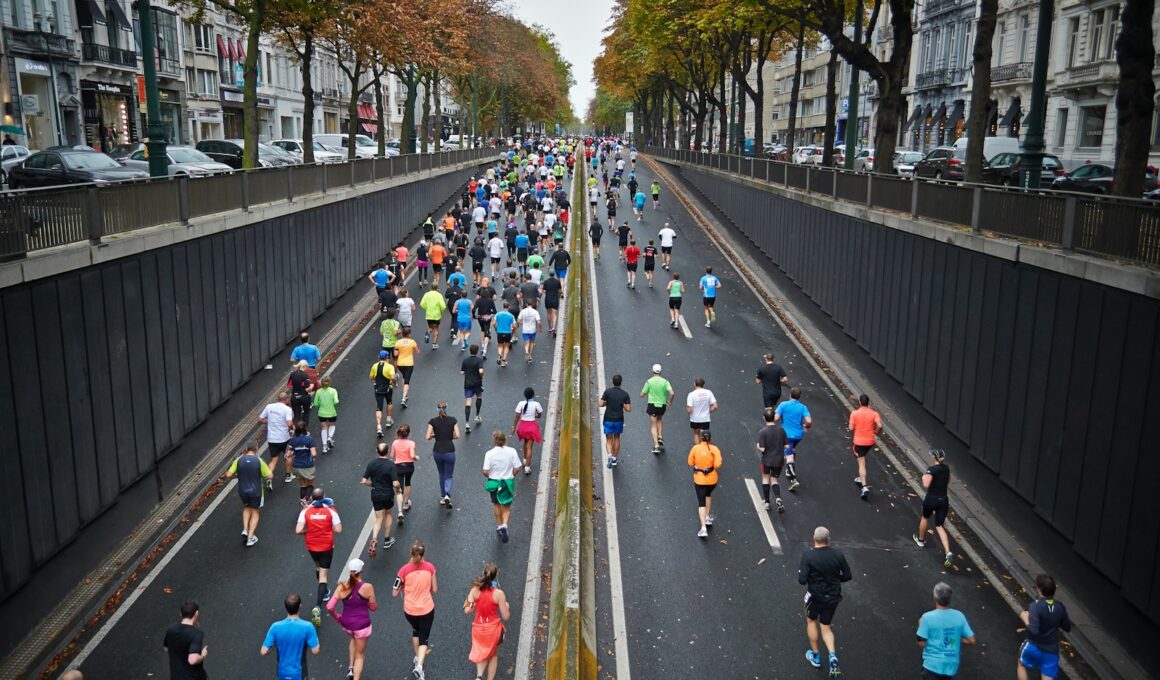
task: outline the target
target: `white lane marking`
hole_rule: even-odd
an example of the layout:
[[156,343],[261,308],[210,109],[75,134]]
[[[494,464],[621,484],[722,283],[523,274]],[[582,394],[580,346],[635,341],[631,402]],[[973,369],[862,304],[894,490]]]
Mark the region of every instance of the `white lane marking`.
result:
[[373,509],[368,514],[367,518],[346,561],[340,567],[342,576],[337,581],[348,582],[350,573],[347,567],[351,561],[360,555],[363,549],[367,544],[372,531],[375,517]]
[[692,335],[688,325],[687,324],[684,315],[679,313],[678,318],[680,329],[686,339],[691,339]]
[[[559,399],[562,369],[565,358],[564,347],[565,333],[559,333],[555,338],[555,349],[544,433],[537,480],[537,492],[529,544],[528,566],[524,586],[523,607],[520,616],[520,631],[515,672],[515,680],[529,680],[535,626],[539,619],[539,609],[544,537],[550,491],[552,460],[556,423],[559,412]],[[557,321],[557,329],[563,329],[567,324],[568,306],[562,304]]]
[[[621,557],[617,521],[617,505],[613,471],[607,467],[608,454],[602,441],[602,480],[603,484],[610,587],[614,634],[616,671],[615,676],[620,680],[631,680],[625,611],[625,602],[621,569]],[[593,312],[593,333],[595,341],[597,386],[598,394],[602,395],[606,389],[602,331],[595,261],[591,247],[587,249],[587,265],[589,269],[590,299]],[[602,430],[593,430],[598,437]]]
[[745,478],[745,483],[748,489],[760,522],[769,544],[775,554],[782,554],[783,552],[780,541],[769,515],[769,511],[764,508],[764,500],[758,491],[756,483],[752,478]]

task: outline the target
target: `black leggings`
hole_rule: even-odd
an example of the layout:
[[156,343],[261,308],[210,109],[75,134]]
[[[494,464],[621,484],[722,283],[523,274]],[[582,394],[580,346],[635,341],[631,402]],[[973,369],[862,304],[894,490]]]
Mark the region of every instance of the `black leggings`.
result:
[[712,494],[717,484],[707,485],[698,484],[694,484],[699,507],[706,507],[706,501]]
[[405,614],[405,617],[412,627],[412,637],[417,638],[420,646],[428,646],[429,640],[434,618],[434,609],[430,612],[422,615],[417,615]]
[[414,471],[414,463],[401,463],[396,465],[396,471],[401,486],[406,487],[411,486],[411,482]]

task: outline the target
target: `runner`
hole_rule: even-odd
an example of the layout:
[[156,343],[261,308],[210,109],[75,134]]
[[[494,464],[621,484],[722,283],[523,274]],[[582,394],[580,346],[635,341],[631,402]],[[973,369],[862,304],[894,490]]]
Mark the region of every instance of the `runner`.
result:
[[1027,636],[1020,649],[1017,671],[1018,680],[1028,680],[1028,670],[1038,670],[1042,680],[1054,680],[1059,674],[1059,645],[1060,631],[1069,632],[1073,629],[1066,607],[1062,603],[1055,600],[1056,583],[1050,575],[1042,574],[1036,577],[1036,590],[1039,597],[1019,616],[1026,627]]
[[643,252],[644,262],[644,272],[650,289],[654,287],[653,281],[656,262],[656,256],[658,251],[654,244],[654,240],[650,239]]
[[705,328],[711,328],[711,322],[716,321],[715,304],[717,297],[717,291],[721,284],[720,280],[712,273],[712,267],[707,267],[704,274],[699,281],[699,287],[702,291],[705,321]]
[[654,179],[651,184],[650,190],[651,190],[652,201],[654,210],[659,209],[659,205],[661,189],[661,185],[659,181]]
[[326,497],[321,487],[315,487],[311,495],[312,502],[300,512],[297,522],[296,533],[304,536],[305,544],[315,565],[315,571],[318,583],[317,589],[316,604],[312,611],[312,622],[317,626],[321,626],[321,608],[331,595],[328,585],[328,574],[333,559],[334,545],[334,534],[342,532],[342,526],[340,518],[333,506],[333,501]]
[[463,359],[460,372],[464,379],[464,398],[465,430],[466,434],[471,434],[471,407],[473,397],[475,404],[475,423],[482,423],[482,418],[480,414],[483,394],[484,359],[479,356],[480,345],[472,344],[468,356]]
[[815,668],[820,668],[822,663],[819,651],[819,625],[821,638],[829,652],[828,665],[830,677],[839,677],[841,673],[836,652],[835,638],[831,625],[837,607],[841,599],[841,584],[852,580],[852,574],[845,557],[840,551],[830,547],[830,532],[825,526],[818,526],[813,533],[813,548],[803,553],[799,564],[798,583],[806,586],[805,611],[807,618],[807,635],[810,647],[805,656],[808,662]]
[[[625,261],[625,251],[629,243],[632,232],[628,225],[627,220],[615,229],[618,239],[619,258],[621,262]],[[609,216],[609,224],[613,226],[615,215]]]
[[295,424],[295,436],[289,440],[288,446],[293,468],[297,474],[300,488],[300,503],[302,507],[306,507],[313,491],[316,474],[317,445],[314,439],[309,435],[306,422],[301,420]]
[[[444,313],[447,309],[447,301],[439,290],[439,276],[437,273],[429,291],[425,293],[420,301],[419,305],[424,311],[428,329],[425,335],[425,343],[431,342],[433,350],[437,350],[440,331],[440,324]],[[406,402],[406,395],[404,395],[404,406]]]
[[517,436],[523,447],[523,467],[525,475],[531,475],[532,455],[535,444],[542,442],[542,434],[537,420],[543,416],[543,408],[539,402],[534,399],[535,393],[534,389],[529,386],[523,391],[524,399],[515,406],[515,416],[511,432]]
[[494,680],[497,671],[499,645],[503,642],[506,629],[503,622],[510,618],[510,606],[503,591],[498,587],[498,569],[494,563],[484,564],[482,575],[474,581],[464,603],[464,614],[474,614],[471,631],[472,644],[468,660],[476,665],[476,680],[483,680],[486,673],[486,680]]
[[466,351],[471,333],[473,309],[472,301],[464,295],[456,300],[452,303],[455,319],[455,325],[457,336],[456,340],[460,346],[462,351]]
[[394,461],[397,477],[401,490],[401,497],[397,513],[397,520],[400,527],[405,523],[405,512],[411,510],[410,494],[417,456],[415,443],[410,437],[411,430],[409,425],[405,423],[396,430],[396,438],[391,444],[391,457]]
[[204,644],[204,633],[198,626],[200,618],[200,611],[198,603],[194,601],[186,601],[180,606],[181,622],[169,626],[165,632],[163,645],[169,657],[170,677],[174,679],[193,680],[206,680],[207,674],[204,668],[204,661],[208,654],[208,646]]
[[524,345],[525,357],[526,362],[530,364],[533,360],[532,354],[534,349],[537,334],[541,327],[541,317],[535,306],[535,301],[529,301],[525,303],[518,317],[521,329],[521,334]]
[[529,255],[527,262],[528,271],[525,274],[537,287],[543,279],[545,260],[538,252],[534,252]]
[[714,394],[704,387],[706,381],[701,376],[694,379],[694,389],[687,395],[686,406],[689,415],[694,445],[700,443],[701,432],[710,430],[711,413],[717,410],[718,404]]
[[560,302],[560,298],[563,289],[563,285],[560,278],[557,278],[557,270],[552,270],[547,279],[542,283],[542,288],[544,295],[544,302],[548,320],[549,330],[554,337],[557,333],[557,325]]
[[764,409],[775,408],[780,400],[782,385],[788,383],[788,377],[781,366],[776,363],[773,353],[765,353],[763,357],[764,363],[757,371],[755,378],[755,383],[761,385]]
[[666,222],[663,228],[657,233],[660,240],[662,263],[662,268],[667,271],[671,268],[671,255],[676,235],[670,224]]
[[588,231],[592,245],[594,258],[596,261],[600,261],[600,245],[603,232],[603,226],[594,217]]
[[516,318],[511,311],[511,303],[504,301],[502,310],[495,317],[495,322],[497,342],[497,357],[496,361],[499,366],[504,367],[508,366],[508,357],[511,351],[512,337],[516,322]]
[[368,278],[376,288],[376,294],[380,297],[392,282],[393,275],[387,269],[384,263],[381,261],[375,265],[375,269],[368,275]]
[[246,547],[250,547],[259,542],[255,532],[259,522],[260,509],[264,506],[264,481],[272,478],[272,473],[269,467],[257,454],[257,449],[249,444],[232,463],[226,474],[226,479],[238,478],[237,490],[242,503],[243,536],[246,540]]
[[432,285],[435,289],[440,285],[445,261],[448,255],[448,251],[440,240],[436,238],[428,250],[428,255],[430,258],[432,270]]
[[638,188],[633,196],[633,204],[634,212],[637,218],[639,223],[643,218],[644,209],[646,204],[646,197],[643,191]]
[[507,245],[504,239],[499,236],[497,231],[497,235],[492,235],[486,246],[490,262],[490,268],[491,276],[495,277],[499,270],[501,260],[504,256]]
[[922,483],[926,493],[924,499],[917,533],[912,535],[912,539],[921,548],[925,547],[928,523],[933,516],[933,525],[944,550],[944,567],[949,568],[953,566],[953,555],[949,546],[949,537],[944,525],[949,508],[948,491],[950,476],[950,469],[945,463],[945,452],[935,448],[929,452],[933,463],[927,468],[922,477]]
[[697,442],[689,451],[687,463],[693,470],[693,479],[698,505],[698,514],[700,526],[697,536],[703,539],[708,537],[708,528],[712,526],[715,519],[711,512],[711,496],[718,482],[718,469],[724,464],[719,448],[711,444],[711,432],[706,429],[700,435]]
[[868,500],[869,492],[866,458],[876,443],[876,435],[883,431],[881,419],[877,412],[869,408],[870,401],[868,395],[862,394],[859,398],[860,407],[850,414],[848,425],[849,430],[853,432],[853,445],[852,450],[858,465],[859,475],[854,478],[854,483],[860,487],[860,496],[863,501]]
[[640,249],[636,245],[634,238],[623,251],[627,274],[626,279],[626,288],[635,290],[636,273],[638,269],[639,258],[641,253]]
[[473,315],[477,321],[481,333],[480,352],[480,357],[486,359],[490,341],[491,326],[497,310],[494,300],[495,291],[490,285],[489,278],[484,277],[473,307]]
[[447,415],[447,403],[441,400],[437,405],[438,415],[428,421],[424,440],[433,441],[433,452],[432,456],[438,470],[439,480],[440,504],[448,509],[452,508],[450,495],[452,488],[453,475],[456,461],[454,440],[459,439],[460,434],[456,419]]
[[290,406],[293,411],[295,422],[302,420],[309,421],[313,393],[316,386],[315,381],[311,378],[309,366],[305,360],[300,360],[289,376],[287,386],[290,391]]
[[935,604],[935,609],[924,613],[920,618],[916,635],[918,646],[922,649],[923,679],[940,680],[952,678],[959,669],[961,653],[961,645],[974,645],[978,641],[965,616],[960,611],[950,608],[952,589],[947,583],[939,582],[933,587],[932,594]]
[[[497,524],[496,533],[501,542],[506,543],[510,540],[508,523],[515,491],[515,475],[521,467],[520,460],[515,449],[507,445],[507,436],[498,430],[493,433],[493,447],[485,453],[482,470],[486,478],[485,489],[490,495],[493,506],[493,511]],[[524,474],[529,474],[526,466]]]
[[417,281],[421,284],[428,282],[428,277],[430,250],[427,238],[423,238],[419,243],[416,250],[416,265]]
[[607,467],[614,470],[618,464],[622,433],[624,429],[625,413],[631,412],[632,408],[630,396],[622,387],[623,377],[619,374],[614,374],[612,378],[612,387],[606,389],[599,399],[599,407],[604,409],[602,419],[608,457]]
[[668,300],[671,328],[676,329],[680,329],[680,311],[683,300],[683,294],[685,290],[685,285],[680,279],[680,273],[673,273],[672,278],[666,287],[669,296]]
[[521,274],[526,273],[531,241],[526,231],[520,231],[515,240],[516,254],[516,261]]
[[389,362],[390,354],[385,350],[380,350],[379,355],[379,361],[373,364],[368,375],[374,386],[374,395],[376,404],[375,417],[376,436],[381,439],[384,435],[382,434],[384,403],[387,416],[386,425],[389,429],[393,424],[393,391],[396,380],[396,367]]
[[434,595],[438,590],[435,565],[424,559],[426,547],[420,540],[416,539],[412,544],[410,550],[410,561],[398,570],[391,596],[398,598],[400,591],[403,595],[403,608],[405,617],[412,629],[413,666],[412,675],[418,680],[425,680],[424,664],[430,649],[429,640],[435,613]]
[[[290,438],[294,423],[294,413],[289,404],[290,398],[288,392],[279,392],[278,401],[266,405],[259,416],[259,421],[266,425],[267,444],[270,457],[269,467],[272,473],[276,471],[279,458],[286,452],[287,444]],[[291,462],[288,456],[285,460],[285,476],[284,483],[288,483],[296,479],[291,471]],[[272,491],[272,479],[267,479],[266,484],[267,489]]]
[[398,478],[397,468],[392,458],[392,448],[386,442],[377,442],[376,447],[376,457],[367,464],[360,484],[371,488],[371,498],[374,521],[367,551],[368,557],[373,558],[377,557],[378,540],[379,532],[383,532],[383,548],[388,549],[396,543],[392,536],[393,522],[392,508],[402,503],[402,488]]
[[756,446],[761,456],[761,463],[762,487],[765,509],[770,510],[770,492],[772,488],[778,512],[785,513],[785,507],[781,498],[779,479],[785,460],[785,456],[788,445],[784,430],[776,421],[776,416],[774,408],[766,407],[763,414],[765,425],[758,433]]
[[[351,639],[348,645],[348,666],[347,679],[360,680],[365,662],[366,649],[372,630],[370,614],[378,609],[373,584],[362,580],[362,572],[365,566],[362,560],[355,558],[350,561],[347,567],[349,580],[337,584],[334,595],[327,603],[328,612]],[[339,601],[343,603],[341,613],[336,612]]]
[[296,366],[299,361],[305,360],[310,368],[316,368],[318,363],[321,359],[321,354],[317,346],[309,342],[309,335],[307,331],[301,331],[299,338],[300,344],[294,348],[290,357],[291,363]]
[[777,405],[775,412],[775,419],[781,423],[786,435],[788,444],[786,451],[786,473],[789,480],[788,491],[795,491],[800,485],[797,479],[795,461],[796,447],[804,436],[804,432],[812,426],[812,418],[808,409],[800,400],[801,392],[800,388],[794,387],[790,391],[791,399]]
[[413,324],[413,313],[416,306],[415,302],[410,296],[408,291],[405,287],[399,289],[399,295],[396,301],[397,314],[396,317],[401,327],[405,327],[410,328]]
[[322,451],[325,455],[334,449],[334,433],[336,428],[337,414],[337,406],[339,402],[339,396],[337,390],[331,386],[331,380],[329,376],[323,376],[320,382],[320,388],[314,392],[312,407],[317,409],[322,443]]
[[307,677],[306,650],[309,649],[313,655],[317,656],[321,650],[316,628],[300,618],[301,598],[296,592],[285,597],[284,606],[287,617],[270,625],[259,653],[265,657],[272,649],[277,651],[277,664],[276,673],[278,680],[302,680]]
[[550,255],[547,263],[550,269],[552,269],[557,277],[562,280],[566,277],[568,268],[571,263],[571,255],[565,248],[563,242],[558,242],[555,249]]
[[668,406],[672,404],[675,394],[669,381],[662,376],[662,365],[658,363],[652,366],[652,376],[646,380],[639,396],[647,400],[646,412],[650,419],[650,431],[653,443],[653,454],[659,454],[664,450],[663,429],[663,418]]
[[[411,326],[405,326],[402,330],[402,336],[396,344],[397,360],[397,372],[403,377],[403,390],[400,405],[403,409],[407,408],[410,385],[415,365],[415,358],[420,352],[417,342],[411,338]],[[393,425],[393,421],[388,425]]]

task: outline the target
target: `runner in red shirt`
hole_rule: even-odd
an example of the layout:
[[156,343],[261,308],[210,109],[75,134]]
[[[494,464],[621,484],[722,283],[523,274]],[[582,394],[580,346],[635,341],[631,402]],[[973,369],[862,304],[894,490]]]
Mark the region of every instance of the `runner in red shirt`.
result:
[[625,258],[627,270],[627,277],[626,288],[635,289],[635,280],[638,267],[638,262],[640,255],[640,250],[636,245],[635,240],[631,240],[629,244],[625,249]]
[[860,497],[864,500],[868,500],[869,488],[867,478],[867,470],[866,457],[876,442],[876,435],[884,431],[879,413],[869,408],[869,397],[863,393],[859,398],[860,407],[851,413],[849,420],[848,427],[853,433],[853,445],[852,449],[858,465],[859,476],[854,479],[855,484],[860,486]]
[[323,605],[330,597],[331,593],[328,587],[328,573],[332,562],[334,549],[334,535],[342,531],[341,521],[331,499],[326,497],[321,487],[315,487],[312,496],[312,502],[301,511],[297,521],[296,533],[304,536],[306,548],[310,554],[316,566],[316,576],[318,581],[316,605],[312,611],[312,621],[317,626],[321,626],[321,613]]

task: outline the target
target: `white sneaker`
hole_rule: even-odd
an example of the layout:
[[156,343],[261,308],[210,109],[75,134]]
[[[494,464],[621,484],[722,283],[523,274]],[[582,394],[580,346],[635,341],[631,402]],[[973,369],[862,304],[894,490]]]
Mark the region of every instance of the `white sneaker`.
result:
[[715,520],[714,516],[710,514],[706,516],[705,522],[705,526],[709,527],[713,526]]
[[250,536],[246,542],[246,547],[250,547],[254,545],[258,542],[258,536]]
[[704,325],[705,328],[710,328],[711,326],[710,322],[706,322]]
[[700,538],[707,538],[708,534],[707,530],[703,525],[698,532],[697,535]]

